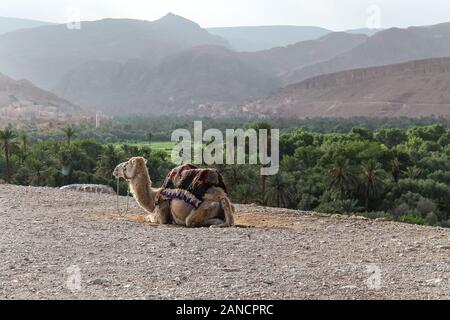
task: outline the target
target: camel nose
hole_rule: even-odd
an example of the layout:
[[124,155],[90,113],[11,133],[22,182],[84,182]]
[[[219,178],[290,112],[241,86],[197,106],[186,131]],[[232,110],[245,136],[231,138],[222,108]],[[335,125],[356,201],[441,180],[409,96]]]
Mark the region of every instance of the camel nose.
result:
[[117,165],[113,172],[113,176],[116,177],[120,177],[123,170],[122,171],[122,167],[123,169],[122,164],[118,164],[120,165]]

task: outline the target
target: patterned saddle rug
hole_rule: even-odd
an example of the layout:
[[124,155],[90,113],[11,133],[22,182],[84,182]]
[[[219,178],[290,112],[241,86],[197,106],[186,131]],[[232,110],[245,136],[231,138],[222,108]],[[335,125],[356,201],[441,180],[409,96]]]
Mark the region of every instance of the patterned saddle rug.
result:
[[227,191],[221,174],[216,169],[206,168],[198,168],[191,164],[185,164],[177,167],[170,171],[166,177],[161,190],[160,193],[163,197],[170,199],[179,199],[184,201],[197,209],[202,202],[205,194],[209,188],[214,186],[222,188],[227,194]]

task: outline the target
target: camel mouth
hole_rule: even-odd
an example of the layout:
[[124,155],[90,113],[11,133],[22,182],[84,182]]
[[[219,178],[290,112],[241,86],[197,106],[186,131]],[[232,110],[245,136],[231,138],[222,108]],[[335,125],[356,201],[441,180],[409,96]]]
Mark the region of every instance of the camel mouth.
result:
[[120,163],[120,164],[116,166],[112,174],[114,177],[119,178],[124,178],[124,163]]

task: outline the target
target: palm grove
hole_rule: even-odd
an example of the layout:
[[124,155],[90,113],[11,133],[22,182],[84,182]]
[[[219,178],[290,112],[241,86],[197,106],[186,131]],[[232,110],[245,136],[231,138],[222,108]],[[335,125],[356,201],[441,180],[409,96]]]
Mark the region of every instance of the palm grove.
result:
[[[240,203],[258,203],[266,205],[329,213],[364,215],[373,218],[383,218],[419,224],[450,226],[450,131],[445,124],[421,125],[402,129],[389,127],[370,129],[355,127],[346,132],[321,132],[292,128],[285,130],[280,139],[280,170],[278,175],[267,177],[259,175],[260,165],[222,165],[218,166],[225,176],[233,201]],[[153,151],[149,144],[109,144],[99,139],[87,139],[83,128],[68,127],[58,131],[59,136],[46,134],[46,140],[34,131],[19,131],[9,127],[0,131],[0,180],[14,184],[55,187],[75,183],[100,183],[115,186],[111,173],[117,164],[132,156],[141,155],[148,159],[148,168],[155,184],[161,184],[166,174],[173,166],[170,162],[170,155],[163,151]],[[148,131],[135,134],[147,142],[159,134]],[[126,187],[122,182],[120,192],[124,194]],[[269,126],[269,124],[259,123],[250,126]]]

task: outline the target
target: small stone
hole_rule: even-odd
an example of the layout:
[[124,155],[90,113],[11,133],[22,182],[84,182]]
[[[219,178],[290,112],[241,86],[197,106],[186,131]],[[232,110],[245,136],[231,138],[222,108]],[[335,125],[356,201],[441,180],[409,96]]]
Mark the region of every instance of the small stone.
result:
[[357,286],[355,285],[349,285],[341,287],[341,289],[357,289]]
[[94,285],[101,285],[105,286],[108,285],[108,281],[104,279],[96,279],[92,281],[91,284]]
[[438,285],[443,282],[443,279],[441,278],[433,278],[435,279],[430,279],[426,280],[426,283],[432,286]]

